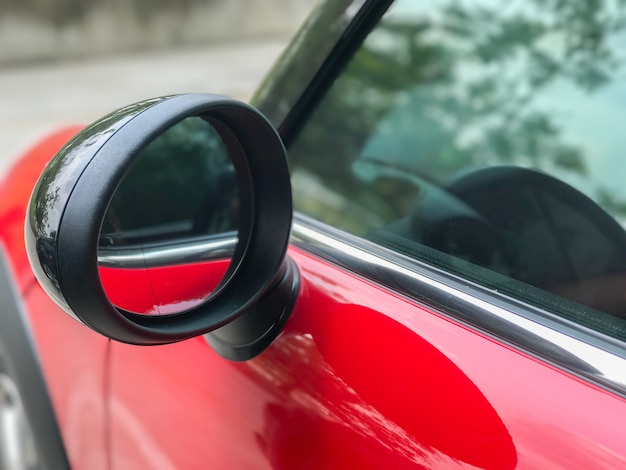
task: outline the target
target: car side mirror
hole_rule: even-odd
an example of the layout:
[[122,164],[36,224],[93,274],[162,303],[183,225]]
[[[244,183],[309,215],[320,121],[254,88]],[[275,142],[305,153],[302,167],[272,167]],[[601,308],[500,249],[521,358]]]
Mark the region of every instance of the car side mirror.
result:
[[103,335],[122,342],[141,345],[166,344],[205,334],[208,342],[220,354],[232,360],[246,360],[262,352],[281,331],[294,306],[299,288],[299,274],[294,262],[286,256],[292,217],[291,189],[284,147],[274,127],[253,107],[224,97],[204,94],[187,94],[152,99],[122,108],[90,125],[64,146],[44,170],[31,196],[25,231],[28,256],[35,275],[47,294],[71,316]]

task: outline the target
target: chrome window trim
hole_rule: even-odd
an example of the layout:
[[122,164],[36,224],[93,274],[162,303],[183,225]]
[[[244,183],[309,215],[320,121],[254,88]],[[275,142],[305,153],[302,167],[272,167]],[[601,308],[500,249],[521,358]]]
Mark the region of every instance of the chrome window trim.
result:
[[385,286],[429,308],[463,323],[478,331],[545,361],[559,368],[620,395],[626,397],[626,349],[622,342],[585,329],[563,319],[546,317],[536,308],[499,294],[495,295],[465,281],[392,251],[333,228],[302,215],[296,214],[292,231],[292,244],[327,260],[374,282]]
[[100,248],[98,255],[98,262],[100,266],[114,268],[137,268],[156,267],[223,259],[231,258],[239,238],[234,234],[231,236],[222,238],[202,239],[193,239],[182,242],[170,243],[151,246],[138,246],[126,248]]

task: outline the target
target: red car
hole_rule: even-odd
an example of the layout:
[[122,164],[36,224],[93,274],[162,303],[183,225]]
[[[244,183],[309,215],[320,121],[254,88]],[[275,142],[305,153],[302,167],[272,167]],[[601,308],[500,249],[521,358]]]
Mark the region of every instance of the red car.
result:
[[169,469],[174,468],[400,468],[563,469],[626,468],[626,192],[624,180],[626,89],[623,49],[626,9],[622,1],[345,1],[324,2],[314,13],[258,91],[251,106],[224,97],[198,94],[162,97],[127,106],[82,129],[61,129],[23,156],[0,188],[0,296],[0,464],[5,468]]

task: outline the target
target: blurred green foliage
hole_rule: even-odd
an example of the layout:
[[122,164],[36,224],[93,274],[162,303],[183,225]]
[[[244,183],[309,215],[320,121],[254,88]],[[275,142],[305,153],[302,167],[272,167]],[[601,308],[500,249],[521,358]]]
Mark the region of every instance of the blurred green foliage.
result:
[[[358,234],[406,215],[410,206],[405,200],[419,189],[410,190],[407,178],[389,176],[412,175],[442,185],[459,173],[478,166],[508,164],[532,167],[553,173],[565,172],[585,178],[588,172],[584,151],[566,140],[555,116],[535,103],[557,83],[566,83],[590,94],[614,80],[621,63],[613,40],[626,28],[626,0],[536,0],[500,2],[428,2],[397,1],[403,14],[389,14],[373,31],[323,99],[290,150],[291,166],[303,191],[293,190],[297,209]],[[610,191],[604,190],[601,202],[619,211],[625,204],[611,199]],[[306,186],[313,188],[314,194],[307,193]],[[321,185],[328,193],[322,198]]]

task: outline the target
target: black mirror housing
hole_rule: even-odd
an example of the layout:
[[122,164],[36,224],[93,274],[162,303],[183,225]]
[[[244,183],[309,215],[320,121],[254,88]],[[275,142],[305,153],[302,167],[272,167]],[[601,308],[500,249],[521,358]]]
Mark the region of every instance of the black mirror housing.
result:
[[[132,344],[149,345],[169,343],[208,333],[207,340],[223,356],[236,360],[245,360],[263,351],[280,332],[292,309],[299,289],[298,267],[286,256],[292,217],[291,188],[283,144],[275,129],[257,110],[246,104],[222,96],[203,94],[185,94],[147,100],[118,110],[87,127],[64,146],[44,170],[31,196],[25,227],[27,251],[33,271],[44,289],[67,313],[94,330],[112,339]],[[100,232],[107,208],[122,179],[143,148],[176,123],[193,116],[200,117],[210,123],[224,142],[234,165],[240,194],[239,213],[239,240],[232,256],[232,261],[218,292],[200,304],[177,315],[143,316],[118,308],[111,303],[103,288],[98,269],[98,248]]]

